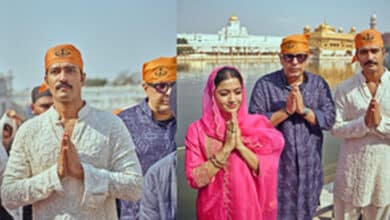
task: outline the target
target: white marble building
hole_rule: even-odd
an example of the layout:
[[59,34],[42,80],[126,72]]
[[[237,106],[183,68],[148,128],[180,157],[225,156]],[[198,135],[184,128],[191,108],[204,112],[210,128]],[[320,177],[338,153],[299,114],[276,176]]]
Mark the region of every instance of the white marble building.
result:
[[278,36],[260,35],[249,35],[246,27],[242,26],[241,25],[238,17],[233,15],[229,19],[226,27],[224,27],[216,34],[190,33],[181,33],[177,34],[177,39],[185,39],[188,44],[177,44],[177,48],[191,46],[194,50],[195,54],[226,55],[249,55],[278,53],[280,49],[280,44],[283,37]]

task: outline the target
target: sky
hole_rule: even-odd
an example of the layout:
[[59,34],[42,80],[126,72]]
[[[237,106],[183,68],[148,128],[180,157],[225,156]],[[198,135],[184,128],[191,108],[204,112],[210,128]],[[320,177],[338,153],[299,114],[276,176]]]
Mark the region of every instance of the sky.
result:
[[247,27],[249,34],[262,34],[282,36],[297,33],[302,33],[304,25],[309,25],[312,29],[321,24],[324,20],[328,24],[337,28],[342,27],[344,31],[349,31],[353,25],[359,31],[369,28],[369,23],[371,15],[375,13],[377,17],[377,29],[382,32],[390,32],[390,0],[323,0],[321,1],[311,0],[217,0],[178,0],[178,24],[177,31],[180,33],[216,33],[226,25],[229,17],[234,14],[239,18],[241,25]]
[[50,0],[0,0],[0,73],[7,74],[11,69],[14,77],[13,84],[14,89],[32,88],[42,82],[44,74],[44,55],[47,49],[58,44],[71,43],[80,49],[83,57],[85,71],[90,78],[101,77],[113,80],[120,71],[141,72],[143,62],[162,56],[174,56],[176,52],[176,20],[177,13],[176,0],[93,0],[70,0],[66,1]]
[[87,77],[94,78],[98,77],[113,80],[121,71],[140,72],[144,62],[162,56],[174,56],[176,52],[176,33],[216,33],[227,24],[228,18],[233,14],[238,16],[243,26],[247,27],[249,34],[263,34],[283,36],[294,33],[301,33],[304,26],[308,25],[313,28],[325,21],[336,28],[341,27],[347,32],[354,25],[358,31],[368,27],[370,16],[375,13],[378,21],[377,28],[382,32],[390,32],[390,0],[360,1],[325,0],[327,1],[301,0],[295,2],[284,0],[143,0],[85,0],[81,1],[75,0],[62,1],[54,0],[0,0],[0,73],[7,73],[11,69],[14,77],[13,86],[16,90],[33,87],[41,83],[44,75],[44,55],[47,49],[57,44],[68,43],[74,44],[80,49],[83,56],[85,69]]

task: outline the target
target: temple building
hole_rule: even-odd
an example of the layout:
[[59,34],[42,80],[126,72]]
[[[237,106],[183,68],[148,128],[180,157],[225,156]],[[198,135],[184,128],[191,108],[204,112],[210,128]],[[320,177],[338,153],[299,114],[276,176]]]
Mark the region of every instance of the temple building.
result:
[[[226,27],[224,27],[216,34],[188,33],[179,33],[177,36],[177,41],[178,55],[195,54],[218,55],[252,55],[271,54],[275,54],[279,52],[280,44],[283,37],[264,35],[250,35],[245,27],[241,26],[239,18],[233,14],[229,19]],[[186,50],[183,48],[191,48],[191,50]]]
[[7,75],[2,73],[0,73],[0,118],[4,112],[12,106],[12,78],[13,80],[12,72],[9,72]]
[[356,28],[352,26],[348,32],[344,32],[341,27],[337,30],[333,27],[329,25],[325,22],[324,22],[312,31],[309,26],[304,26],[304,33],[310,33],[309,43],[310,51],[312,58],[323,59],[342,58],[351,59],[354,53],[354,38],[356,34]]

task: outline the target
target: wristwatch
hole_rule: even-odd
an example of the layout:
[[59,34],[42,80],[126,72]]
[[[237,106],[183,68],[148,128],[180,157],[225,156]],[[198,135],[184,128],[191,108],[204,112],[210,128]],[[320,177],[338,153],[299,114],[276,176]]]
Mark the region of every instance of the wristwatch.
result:
[[310,108],[305,107],[303,111],[302,116],[304,117],[309,114],[310,110]]

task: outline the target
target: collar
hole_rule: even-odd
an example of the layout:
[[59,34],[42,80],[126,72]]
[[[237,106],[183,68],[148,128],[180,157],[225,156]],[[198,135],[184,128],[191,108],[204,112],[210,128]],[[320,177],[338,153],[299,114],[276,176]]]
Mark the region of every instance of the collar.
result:
[[[288,84],[285,74],[284,69],[281,69],[280,74],[281,79],[283,87],[287,89],[289,91],[291,91],[292,87]],[[309,73],[308,75],[307,71],[304,71],[304,78],[303,82],[299,85],[299,88],[302,89],[305,87],[308,82],[309,78]]]
[[152,121],[161,126],[161,125],[165,125],[165,121],[166,122],[170,121],[169,122],[168,124],[172,124],[170,122],[175,120],[175,119],[174,115],[172,118],[162,121],[158,121],[154,119],[153,118],[153,114],[151,109],[148,104],[148,98],[146,98],[140,103],[140,107],[141,109]]
[[[385,67],[384,70],[385,70],[381,77],[379,81],[379,84],[386,84],[390,83],[390,74],[389,69],[388,71]],[[366,79],[362,71],[359,71],[358,76],[358,81],[360,85],[364,84],[366,83]]]
[[[91,110],[91,107],[84,101],[85,104],[84,105],[79,111],[77,114],[78,119],[79,121],[82,120],[88,116]],[[51,106],[49,110],[47,111],[50,118],[57,124],[61,124],[60,120],[60,116],[59,113],[55,110],[54,106],[55,105]]]
[[148,98],[146,98],[140,103],[140,107],[141,109],[148,117],[153,118],[152,110],[151,109],[148,104]]

